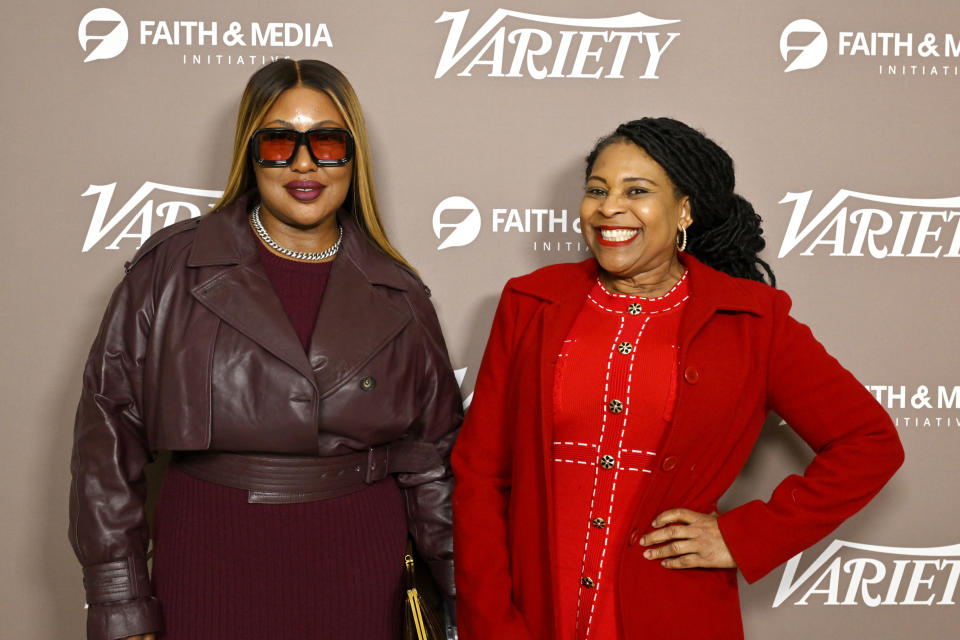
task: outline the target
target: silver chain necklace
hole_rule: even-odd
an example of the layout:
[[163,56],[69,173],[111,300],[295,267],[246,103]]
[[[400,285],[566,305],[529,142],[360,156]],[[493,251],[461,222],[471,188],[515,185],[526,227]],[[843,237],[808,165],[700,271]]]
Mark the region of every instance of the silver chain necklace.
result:
[[285,256],[299,260],[314,261],[320,261],[331,258],[336,255],[341,245],[343,236],[343,227],[338,225],[339,233],[338,239],[332,246],[321,252],[306,252],[291,250],[280,246],[268,233],[262,223],[260,217],[260,204],[257,204],[250,213],[250,218],[254,229],[260,238],[268,247]]

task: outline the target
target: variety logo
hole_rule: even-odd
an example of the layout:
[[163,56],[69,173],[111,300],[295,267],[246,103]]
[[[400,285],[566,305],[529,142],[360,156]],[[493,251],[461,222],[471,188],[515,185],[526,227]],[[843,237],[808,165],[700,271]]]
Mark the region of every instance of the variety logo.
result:
[[164,228],[184,219],[200,216],[203,210],[211,208],[222,195],[222,191],[208,190],[172,186],[146,181],[115,213],[109,214],[116,184],[92,185],[81,195],[85,197],[96,195],[98,200],[81,251],[87,252],[106,238],[122,224],[124,225],[105,248],[115,250],[119,248],[119,243],[125,239],[137,239],[137,248],[146,241],[156,228]]
[[[469,11],[443,12],[435,23],[451,23],[435,75],[439,79],[455,68],[459,69],[457,76],[471,76],[475,71],[490,77],[571,78],[624,78],[624,70],[640,64],[643,70],[637,77],[644,79],[658,78],[657,71],[662,55],[679,34],[649,29],[680,22],[676,20],[654,18],[639,12],[617,17],[593,19],[569,18],[531,14],[499,8],[470,37],[463,36]],[[517,25],[508,29],[508,19]]]
[[[161,20],[150,19],[136,21],[139,46],[192,48],[191,53],[182,53],[183,64],[235,65],[250,64],[264,64],[286,56],[258,54],[254,55],[238,52],[249,47],[277,48],[334,46],[326,23],[260,22],[242,23],[238,21]],[[115,58],[125,49],[129,36],[126,21],[115,10],[99,7],[87,13],[81,21],[78,31],[81,46],[87,51],[90,40],[100,41],[83,62]],[[115,25],[108,33],[102,25]],[[211,51],[213,47],[225,47],[225,50]]]
[[[96,60],[109,59],[118,56],[126,47],[129,36],[126,22],[120,14],[110,8],[97,8],[87,13],[82,19],[78,28],[78,37],[81,46],[86,53],[91,40],[98,42],[84,59],[84,63]],[[96,35],[90,35],[92,30],[96,30]]]
[[838,540],[834,540],[812,564],[797,578],[797,573],[802,553],[794,557],[786,564],[772,608],[776,608],[792,599],[794,605],[822,604],[827,605],[865,605],[869,607],[896,605],[953,605],[957,603],[957,589],[960,578],[960,544],[941,547],[915,548],[876,546]]
[[780,51],[784,61],[788,63],[785,72],[814,69],[823,62],[831,47],[830,42],[834,42],[836,55],[857,60],[876,60],[876,66],[870,65],[881,75],[893,76],[950,77],[960,77],[960,34],[947,32],[932,32],[920,33],[885,31],[841,31],[828,35],[818,22],[804,18],[793,21],[783,29],[780,39]]
[[[784,72],[789,72],[800,69],[811,69],[817,66],[825,59],[828,48],[828,43],[826,34],[821,26],[812,20],[806,19],[799,19],[790,23],[783,31],[780,38],[780,49],[783,60],[789,62]],[[806,42],[801,45],[791,45],[790,40],[793,35],[798,35]],[[795,51],[800,52],[790,61],[790,54]]]
[[815,251],[826,252],[831,256],[860,257],[867,255],[877,259],[892,257],[960,257],[960,196],[944,198],[913,198],[882,196],[840,189],[833,198],[808,220],[805,219],[813,192],[787,193],[779,204],[794,203],[793,211],[778,256],[783,258],[799,248],[801,256],[813,256]]
[[[576,212],[572,215],[565,209],[539,208],[491,208],[488,218],[490,222],[490,233],[516,233],[550,235],[549,239],[538,238],[533,241],[533,250],[551,252],[588,252],[588,248],[580,236],[580,221]],[[469,245],[478,238],[483,227],[484,218],[479,207],[467,197],[457,195],[444,198],[435,208],[432,219],[434,234],[440,242],[438,250]],[[444,236],[446,229],[453,229]]]

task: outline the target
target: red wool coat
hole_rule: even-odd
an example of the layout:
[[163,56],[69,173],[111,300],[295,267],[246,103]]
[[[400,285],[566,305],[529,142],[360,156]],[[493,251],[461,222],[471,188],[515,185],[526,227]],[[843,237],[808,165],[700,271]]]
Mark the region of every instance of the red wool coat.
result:
[[[658,513],[673,507],[711,513],[745,463],[770,409],[782,417],[817,453],[803,476],[791,475],[778,486],[768,501],[753,500],[719,516],[720,530],[744,577],[751,583],[828,534],[873,497],[902,463],[903,451],[891,420],[872,395],[817,342],[808,328],[789,316],[790,297],[764,284],[730,277],[682,255],[690,276],[691,293],[680,326],[675,400],[666,410],[667,429],[657,467],[633,516],[627,543],[618,551],[622,635],[626,638],[661,637],[703,639],[743,638],[735,570],[671,570],[643,557],[638,540]],[[458,595],[458,626],[462,640],[497,639],[539,640],[553,637],[555,586],[551,573],[553,553],[552,436],[554,367],[562,344],[597,275],[597,262],[553,265],[508,282],[501,298],[476,384],[474,398],[452,454],[455,482],[453,502],[455,566]]]

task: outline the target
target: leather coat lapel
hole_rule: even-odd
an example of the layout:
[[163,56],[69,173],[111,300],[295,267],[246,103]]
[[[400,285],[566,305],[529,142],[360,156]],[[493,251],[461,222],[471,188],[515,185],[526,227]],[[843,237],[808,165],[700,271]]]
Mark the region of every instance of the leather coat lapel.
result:
[[202,269],[212,274],[190,289],[195,298],[223,320],[312,381],[312,370],[303,349],[257,256],[256,240],[247,220],[248,205],[255,196],[255,192],[249,192],[221,211],[208,214],[201,219],[187,263],[188,267]]
[[[408,307],[397,304],[370,282],[353,260],[348,251],[338,257],[334,261],[311,339],[309,350],[309,361],[322,398],[333,392],[353,375],[391,340],[396,337],[411,320],[413,314]],[[345,228],[345,250],[347,232]],[[360,230],[349,230],[356,234]]]
[[260,262],[242,264],[230,267],[191,289],[197,300],[226,322],[271,353],[312,380],[313,372],[302,347]]
[[393,302],[365,277],[349,256],[343,255],[334,260],[310,342],[309,354],[305,353],[262,267],[258,262],[233,266],[195,287],[191,292],[200,302],[223,320],[310,379],[317,386],[321,398],[334,391],[401,331],[411,320],[411,311]]
[[214,268],[212,275],[191,289],[196,299],[227,323],[307,377],[323,397],[333,392],[402,330],[413,317],[410,309],[391,300],[385,289],[405,290],[412,278],[402,278],[392,260],[372,245],[349,214],[338,212],[338,219],[344,230],[342,246],[332,266],[311,339],[309,353],[305,353],[257,256],[256,240],[247,222],[248,204],[257,194],[250,192],[223,210],[206,215],[199,226],[187,265],[196,268]]
[[383,253],[369,240],[351,215],[342,210],[337,215],[343,230],[342,247],[333,263],[311,339],[308,357],[321,398],[333,393],[404,329],[412,318],[412,309],[397,300],[405,300],[401,295],[390,296],[390,290],[404,291],[413,279],[402,277],[394,261]]

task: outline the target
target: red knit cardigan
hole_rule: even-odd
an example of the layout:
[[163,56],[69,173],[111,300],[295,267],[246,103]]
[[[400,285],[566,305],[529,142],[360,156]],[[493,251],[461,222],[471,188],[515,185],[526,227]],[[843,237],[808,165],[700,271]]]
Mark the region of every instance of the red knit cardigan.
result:
[[[674,402],[665,409],[669,422],[657,468],[633,517],[631,529],[639,534],[649,531],[652,518],[665,509],[679,507],[710,513],[744,465],[770,409],[782,417],[817,453],[803,476],[787,476],[767,502],[754,500],[720,515],[720,530],[745,579],[751,583],[819,540],[867,503],[902,464],[903,451],[891,419],[867,390],[816,342],[809,329],[789,316],[790,300],[787,294],[760,283],[729,277],[681,254],[691,277],[691,294],[681,322]],[[496,639],[541,640],[552,637],[554,584],[551,574],[553,505],[551,469],[554,366],[562,344],[597,275],[597,263],[593,260],[550,266],[506,283],[476,383],[473,401],[453,451],[455,568],[458,592],[458,626],[462,640]],[[643,546],[626,544],[618,550],[622,632],[626,638],[655,637],[710,639],[742,638],[736,570],[670,570],[642,557]]]

